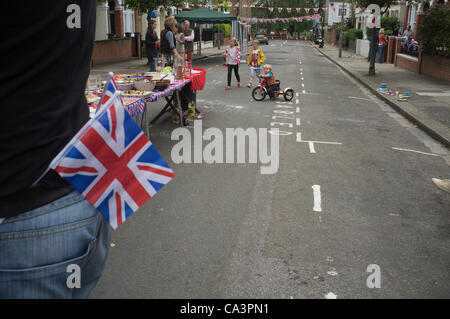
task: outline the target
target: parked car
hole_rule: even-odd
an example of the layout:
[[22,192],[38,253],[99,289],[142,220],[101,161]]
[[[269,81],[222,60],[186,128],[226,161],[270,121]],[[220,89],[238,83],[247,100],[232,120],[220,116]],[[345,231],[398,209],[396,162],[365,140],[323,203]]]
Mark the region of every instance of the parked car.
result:
[[263,34],[259,34],[255,36],[255,39],[259,41],[261,43],[259,44],[265,43],[267,46],[269,43],[269,41],[267,35]]

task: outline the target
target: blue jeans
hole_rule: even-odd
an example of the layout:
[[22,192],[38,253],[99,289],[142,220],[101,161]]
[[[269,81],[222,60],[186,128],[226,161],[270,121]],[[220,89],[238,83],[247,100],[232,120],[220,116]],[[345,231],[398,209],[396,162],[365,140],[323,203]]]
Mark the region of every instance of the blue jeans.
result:
[[[148,72],[154,72],[156,71],[155,62],[154,58],[158,58],[158,56],[157,52],[153,51],[147,51],[148,53],[148,62],[150,67],[150,71]],[[149,50],[148,47],[147,50]]]
[[[4,220],[0,225],[0,298],[89,298],[91,292],[100,278],[108,255],[111,238],[111,227],[104,217],[76,191],[75,191],[53,202],[38,208]],[[78,277],[74,277],[78,271],[74,271],[73,264],[79,267]],[[81,288],[74,287],[73,283],[81,283]]]
[[385,47],[387,46],[383,44],[384,45],[379,45],[378,48],[378,58],[377,62],[379,63],[383,63],[384,55],[383,55]]

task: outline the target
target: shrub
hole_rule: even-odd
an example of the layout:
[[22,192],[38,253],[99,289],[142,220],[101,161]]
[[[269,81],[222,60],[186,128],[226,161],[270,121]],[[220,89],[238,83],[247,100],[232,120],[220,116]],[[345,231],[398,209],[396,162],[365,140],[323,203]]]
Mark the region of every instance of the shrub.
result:
[[[220,24],[220,31],[224,36],[225,37],[230,37],[232,34],[232,28],[230,24]],[[214,32],[217,33],[218,33],[219,29],[218,31],[219,24],[215,24],[217,25],[214,25]]]
[[[380,25],[381,23],[381,28],[383,28],[386,30],[391,30],[392,33],[394,31],[392,30],[397,30],[399,26],[399,21],[397,17],[391,16],[383,16],[384,17],[381,17]],[[385,34],[387,35],[386,32]]]
[[383,30],[386,31],[384,33],[386,37],[389,36],[393,35],[393,30],[387,29]]
[[358,39],[362,39],[363,37],[363,31],[359,29],[349,29],[348,31],[348,35],[349,39],[354,40]]
[[342,44],[344,47],[348,47],[349,45],[349,32],[347,31],[342,33]]
[[418,30],[422,40],[422,48],[424,52],[429,53],[446,56],[450,56],[449,48],[450,46],[450,7],[446,7],[445,5],[437,5],[428,9],[426,12],[423,23]]

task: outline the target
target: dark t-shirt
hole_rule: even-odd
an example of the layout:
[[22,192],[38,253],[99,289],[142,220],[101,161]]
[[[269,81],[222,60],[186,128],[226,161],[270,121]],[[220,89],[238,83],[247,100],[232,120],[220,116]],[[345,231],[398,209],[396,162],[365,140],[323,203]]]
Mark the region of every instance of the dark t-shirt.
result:
[[[79,130],[89,118],[89,112],[84,92],[89,72],[95,32],[96,1],[88,0],[60,0],[56,1],[30,1],[24,2],[8,1],[3,3],[0,18],[1,39],[0,44],[0,185],[0,202],[9,196],[27,189],[41,176],[52,160]],[[57,187],[63,180],[53,176],[53,184]]]
[[157,35],[156,32],[149,29],[146,32],[145,43],[146,41],[147,51],[156,52],[157,52],[156,46],[156,42],[159,40]]

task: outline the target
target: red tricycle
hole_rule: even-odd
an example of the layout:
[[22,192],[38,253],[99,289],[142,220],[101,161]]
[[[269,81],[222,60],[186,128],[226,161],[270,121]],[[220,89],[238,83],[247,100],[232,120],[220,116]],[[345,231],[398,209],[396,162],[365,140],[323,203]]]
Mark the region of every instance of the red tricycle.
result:
[[[252,91],[252,97],[257,101],[261,101],[265,99],[265,98],[268,94],[268,88],[267,83],[265,78],[261,77],[259,77],[259,83],[257,87]],[[276,83],[278,84],[278,89],[274,93],[275,98],[279,96],[279,95],[283,95],[283,96],[286,101],[290,101],[293,99],[294,95],[294,91],[292,88],[280,89],[280,81],[276,79]]]

